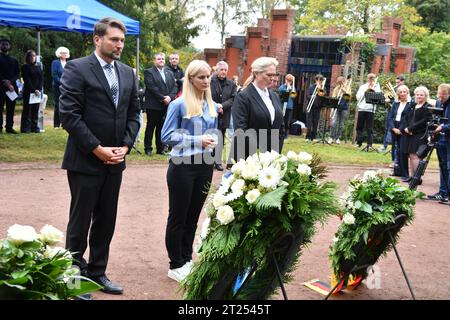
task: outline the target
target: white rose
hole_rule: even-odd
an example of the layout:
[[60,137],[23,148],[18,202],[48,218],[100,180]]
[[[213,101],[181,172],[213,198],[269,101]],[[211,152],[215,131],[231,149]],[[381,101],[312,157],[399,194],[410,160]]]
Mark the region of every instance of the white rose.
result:
[[45,225],[40,231],[40,239],[45,243],[51,245],[53,245],[62,241],[64,236],[62,232],[56,228],[50,225]]
[[237,193],[240,191],[243,191],[245,186],[245,181],[242,179],[238,179],[232,184],[231,188],[232,192]]
[[293,151],[288,151],[287,156],[287,158],[291,160],[296,162],[298,161],[298,157],[297,153],[296,153]]
[[355,217],[352,215],[348,213],[346,213],[343,217],[343,223],[346,224],[354,224],[355,222]]
[[238,176],[241,175],[242,170],[245,166],[246,165],[245,160],[241,159],[237,162],[237,163],[232,166],[231,171],[233,174]]
[[227,198],[223,194],[217,193],[213,196],[213,204],[216,209],[222,206],[227,203]]
[[248,163],[245,168],[241,173],[243,178],[247,180],[256,180],[258,177],[258,168],[256,164],[252,161]]
[[309,176],[311,173],[311,168],[306,164],[302,164],[304,163],[300,164],[299,165],[296,171],[301,175],[304,175]]
[[249,191],[245,197],[246,199],[250,204],[255,202],[260,195],[260,191],[257,189],[253,189]]
[[364,172],[362,180],[365,182],[366,182],[371,179],[373,179],[377,177],[377,172],[372,170],[369,170]]
[[19,245],[26,242],[30,242],[34,241],[38,239],[38,235],[33,227],[29,226],[24,226],[16,224],[15,224],[9,228],[7,232],[7,235],[8,239],[16,245]]
[[258,176],[258,180],[260,185],[265,188],[269,189],[273,189],[277,186],[281,179],[280,173],[278,169],[273,167],[268,167],[261,170]]
[[312,159],[312,155],[306,152],[299,152],[298,157],[297,155],[298,162],[306,164],[310,164],[310,163]]
[[220,223],[220,224],[225,225],[229,224],[230,222],[234,220],[234,212],[232,208],[230,206],[226,205],[224,206],[223,206],[218,209],[216,217]]
[[211,220],[208,216],[204,221],[202,225],[200,237],[202,238],[200,239],[205,239],[207,236],[209,231],[209,227]]
[[62,257],[67,258],[72,258],[72,256],[70,252],[64,248],[60,247],[54,247],[46,246],[46,249],[44,253],[44,257],[50,259],[54,257],[58,254],[63,254]]

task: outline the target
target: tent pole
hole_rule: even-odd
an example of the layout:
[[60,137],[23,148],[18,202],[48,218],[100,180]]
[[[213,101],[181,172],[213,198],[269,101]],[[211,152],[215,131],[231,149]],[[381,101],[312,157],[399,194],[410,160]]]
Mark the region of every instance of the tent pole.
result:
[[35,29],[37,30],[37,35],[38,43],[37,54],[40,58],[41,54],[41,47],[40,49],[41,35],[40,30],[39,28]]
[[139,36],[137,36],[136,41],[136,75],[138,82],[140,78],[139,73],[139,57],[140,45],[140,41]]

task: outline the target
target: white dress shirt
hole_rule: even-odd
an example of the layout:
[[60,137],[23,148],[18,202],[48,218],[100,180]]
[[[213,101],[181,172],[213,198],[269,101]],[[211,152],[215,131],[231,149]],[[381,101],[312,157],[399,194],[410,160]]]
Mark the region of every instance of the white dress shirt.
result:
[[258,93],[262,99],[270,114],[271,118],[272,125],[275,118],[275,109],[272,102],[270,98],[270,94],[267,88],[264,89],[266,90],[262,90],[255,85],[253,84],[256,89]]

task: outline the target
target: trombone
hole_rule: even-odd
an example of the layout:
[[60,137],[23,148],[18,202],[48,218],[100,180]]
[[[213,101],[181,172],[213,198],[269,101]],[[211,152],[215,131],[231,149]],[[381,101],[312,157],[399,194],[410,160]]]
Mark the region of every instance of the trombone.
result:
[[292,88],[289,95],[290,95],[291,98],[294,99],[297,97],[297,93],[295,87],[295,77],[293,77]]
[[307,106],[307,112],[309,113],[315,101],[317,95],[322,96],[326,95],[325,94],[325,90],[324,90],[327,79],[328,78],[324,78],[321,88],[320,88],[316,85],[315,89]]

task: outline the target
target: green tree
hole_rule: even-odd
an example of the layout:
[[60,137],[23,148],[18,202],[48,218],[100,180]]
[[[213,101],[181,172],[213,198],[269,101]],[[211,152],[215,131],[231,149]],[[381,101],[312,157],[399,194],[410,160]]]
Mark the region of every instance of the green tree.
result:
[[403,43],[413,46],[417,49],[416,55],[418,60],[419,70],[444,77],[448,77],[450,73],[450,53],[449,49],[450,45],[450,34],[442,32],[434,32],[434,33],[422,35],[410,35],[403,39]]
[[450,1],[448,0],[407,0],[406,3],[415,8],[422,18],[421,25],[427,27],[433,32],[440,32],[438,31],[448,32],[450,29],[450,13],[449,15]]
[[380,30],[383,17],[392,15],[393,12],[399,11],[406,6],[402,0],[337,0],[333,1],[325,0],[306,0],[302,1],[294,0],[293,3],[304,5],[304,9],[299,12],[297,16],[297,27],[296,32],[303,34],[319,34],[326,33],[328,28],[333,27],[350,30],[358,30],[362,29],[365,33],[369,33]]
[[211,6],[206,6],[213,11],[213,18],[212,22],[217,28],[220,34],[220,43],[224,46],[224,38],[229,34],[227,28],[231,22],[233,22],[245,25],[251,22],[251,18],[250,16],[251,10],[247,7],[247,3],[239,0],[216,0],[215,5]]

